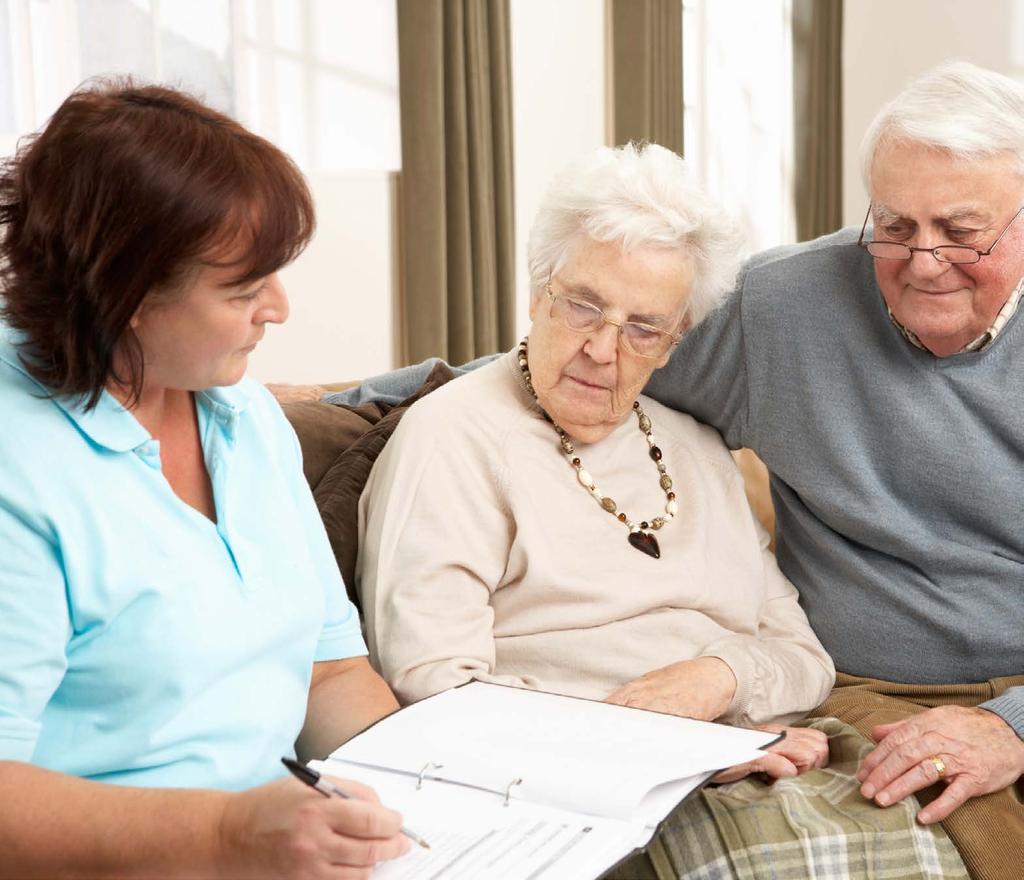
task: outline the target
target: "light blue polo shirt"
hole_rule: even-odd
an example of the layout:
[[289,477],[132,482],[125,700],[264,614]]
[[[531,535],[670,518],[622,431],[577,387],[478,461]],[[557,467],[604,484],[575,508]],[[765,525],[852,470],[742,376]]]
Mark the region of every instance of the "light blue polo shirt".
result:
[[366,654],[357,613],[348,601],[320,519],[303,476],[297,438],[276,403],[262,387],[249,381],[196,394],[200,436],[217,512],[216,525],[179,499],[162,475],[158,443],[107,393],[89,414],[66,400],[53,400],[20,366],[12,332],[0,323],[0,760],[20,760],[81,777],[130,785],[242,789],[279,777],[303,722],[313,662]]

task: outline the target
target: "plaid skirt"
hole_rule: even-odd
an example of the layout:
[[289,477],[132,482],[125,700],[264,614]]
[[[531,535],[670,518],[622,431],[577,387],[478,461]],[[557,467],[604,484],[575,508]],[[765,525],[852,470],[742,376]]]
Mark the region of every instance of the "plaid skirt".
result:
[[802,880],[906,880],[910,878],[969,878],[961,857],[941,825],[921,826],[914,820],[919,806],[914,796],[883,810],[862,797],[855,776],[860,760],[874,745],[850,726],[832,717],[800,723],[823,731],[829,736],[830,764],[825,768],[769,783],[755,776],[722,786],[705,788],[671,814],[645,853],[624,863],[607,876],[612,880]]

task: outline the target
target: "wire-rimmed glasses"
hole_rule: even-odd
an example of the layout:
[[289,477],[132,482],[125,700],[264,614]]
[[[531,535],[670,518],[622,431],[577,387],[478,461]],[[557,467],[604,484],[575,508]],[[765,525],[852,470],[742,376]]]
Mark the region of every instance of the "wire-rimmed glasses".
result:
[[978,262],[983,257],[990,255],[1001,239],[1024,210],[1024,205],[1017,211],[987,250],[983,251],[964,245],[941,245],[933,248],[913,247],[902,243],[882,240],[863,241],[867,222],[871,214],[872,205],[869,205],[858,241],[859,246],[865,248],[870,255],[876,258],[907,261],[911,259],[914,252],[930,252],[938,262],[956,264],[969,264]]
[[551,315],[569,329],[583,333],[596,332],[608,323],[618,328],[618,337],[626,350],[640,357],[654,359],[664,356],[682,337],[646,323],[628,321],[618,322],[608,319],[602,309],[591,303],[554,292],[549,281],[545,288],[551,302]]

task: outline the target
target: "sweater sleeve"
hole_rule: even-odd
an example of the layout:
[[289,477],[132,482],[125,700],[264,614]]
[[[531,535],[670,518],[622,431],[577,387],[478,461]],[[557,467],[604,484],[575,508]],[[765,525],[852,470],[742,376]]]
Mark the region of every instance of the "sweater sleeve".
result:
[[475,427],[469,424],[453,425],[451,412],[423,417],[423,409],[412,407],[376,462],[360,502],[361,545],[357,581],[363,604],[371,659],[403,702],[411,702],[474,679],[531,688],[535,683],[516,676],[495,674],[496,656],[491,599],[507,566],[514,528],[504,496],[500,473],[500,452],[484,439],[474,442]]
[[1003,719],[1021,739],[1024,739],[1024,686],[1010,688],[998,697],[980,704],[979,707],[994,713]]
[[722,638],[706,646],[702,655],[718,657],[728,664],[735,674],[738,685],[732,703],[722,720],[741,725],[755,725],[773,721],[786,723],[797,719],[824,700],[835,682],[835,669],[831,659],[813,632],[799,603],[796,589],[778,568],[774,555],[768,548],[769,534],[755,521],[760,540],[765,590],[756,634],[737,633]]
[[645,389],[645,394],[674,409],[689,413],[699,420],[718,429],[729,448],[734,449],[750,445],[747,433],[749,386],[747,374],[744,333],[741,319],[742,282],[723,305],[683,337],[666,366],[654,372]]

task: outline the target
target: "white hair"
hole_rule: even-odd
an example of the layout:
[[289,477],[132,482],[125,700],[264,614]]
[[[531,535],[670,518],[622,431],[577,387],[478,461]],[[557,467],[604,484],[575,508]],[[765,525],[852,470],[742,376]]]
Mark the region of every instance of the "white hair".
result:
[[551,276],[566,263],[572,244],[581,232],[598,242],[619,242],[624,250],[651,247],[679,250],[681,256],[692,260],[694,278],[686,310],[692,327],[722,302],[734,285],[740,262],[741,237],[735,224],[691,179],[684,159],[657,144],[627,145],[617,148],[603,147],[568,166],[553,180],[534,219],[528,242],[528,265],[533,296],[538,296]]
[[869,191],[871,187],[871,166],[880,145],[887,143],[916,143],[946,152],[954,158],[968,161],[1009,153],[1015,155],[1019,173],[1024,174],[1024,86],[1008,77],[963,61],[948,61],[926,73],[911,83],[879,111],[862,140],[860,156],[862,177]]

